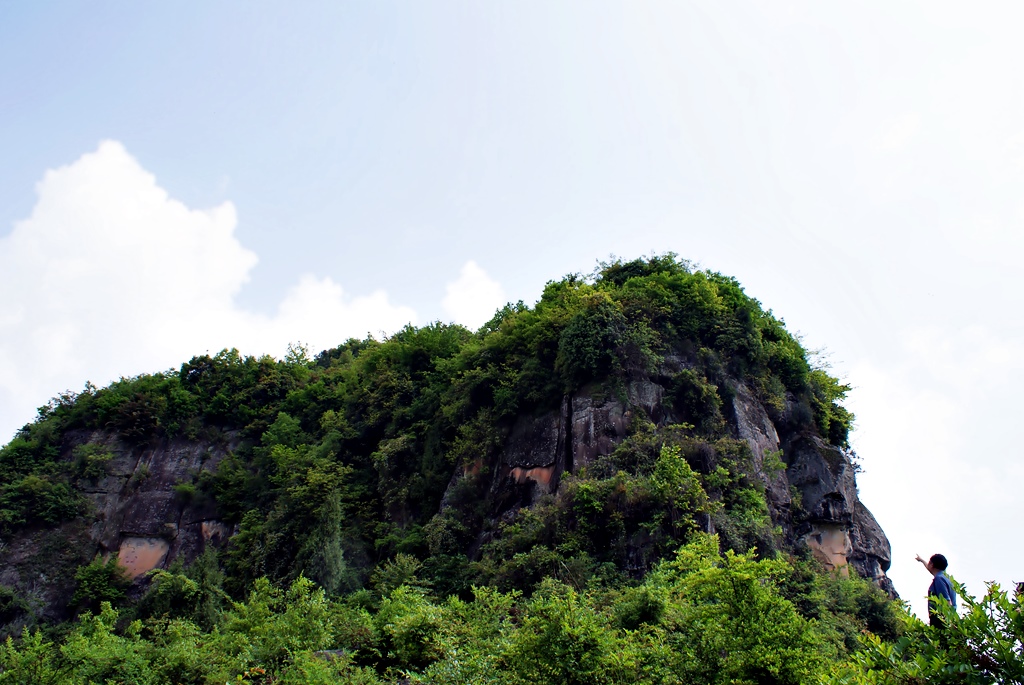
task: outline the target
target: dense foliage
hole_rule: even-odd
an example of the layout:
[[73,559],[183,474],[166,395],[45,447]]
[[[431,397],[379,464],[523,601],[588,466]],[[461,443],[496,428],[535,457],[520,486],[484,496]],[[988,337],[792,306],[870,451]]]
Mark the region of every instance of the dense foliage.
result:
[[926,625],[915,617],[903,614],[899,640],[887,641],[872,633],[862,637],[863,647],[848,660],[833,668],[830,679],[835,685],[916,685],[920,683],[984,685],[995,683],[1002,685],[1024,685],[1024,588],[1019,586],[1012,598],[997,583],[990,583],[984,597],[978,599],[965,592],[961,585],[954,584],[964,606],[960,615],[944,600],[938,600],[938,612],[942,617],[941,626]]
[[[181,441],[231,446],[225,459],[173,487],[181,503],[207,503],[238,532],[224,549],[152,575],[145,595],[128,597],[114,557],[79,566],[72,608],[80,618],[54,633],[27,632],[0,651],[1,682],[371,682],[404,674],[415,682],[810,682],[861,647],[862,630],[889,642],[907,630],[896,619],[896,607],[868,582],[825,575],[811,561],[786,556],[747,443],[730,437],[730,406],[740,384],[755,395],[778,425],[845,445],[853,417],[841,404],[848,387],[811,365],[800,343],[732,279],[668,256],[605,264],[590,278],[571,276],[548,284],[536,306],[508,305],[478,331],[438,323],[400,331],[384,341],[354,339],[312,358],[298,345],[282,359],[245,357],[233,350],[195,357],[176,371],[141,376],[57,397],[0,452],[0,533],[6,540],[36,528],[93,520],[83,489],[107,476],[113,455],[99,434],[138,448]],[[641,411],[631,417],[627,438],[531,506],[485,496],[495,464],[517,419],[549,413],[574,393],[622,397],[635,378],[654,379],[677,423],[657,428]],[[3,616],[31,625],[32,603],[0,585]],[[763,469],[785,468],[778,455],[764,455]]]
[[148,597],[162,595],[147,611],[120,612],[104,602],[98,614],[85,613],[58,642],[37,629],[0,645],[0,682],[40,685],[103,683],[163,684],[288,683],[367,685],[395,681],[444,685],[479,683],[545,684],[582,683],[691,684],[822,683],[833,685],[914,685],[926,683],[1024,683],[1024,609],[1020,592],[1012,599],[996,585],[980,601],[958,589],[967,607],[962,617],[945,606],[945,627],[926,626],[866,581],[816,572],[809,562],[755,559],[729,552],[721,554],[715,537],[700,534],[659,565],[641,583],[627,587],[577,587],[546,578],[532,595],[475,587],[469,599],[436,597],[416,576],[407,559],[391,563],[390,575],[402,583],[333,599],[301,575],[284,590],[261,578],[244,601],[226,603],[209,615],[205,610],[222,602],[217,586],[199,583],[182,571],[162,572]]
[[[848,642],[865,623],[891,637],[897,625],[895,606],[867,581],[811,572],[805,562],[790,563],[719,552],[719,539],[699,534],[667,560],[658,563],[640,584],[620,587],[577,587],[548,577],[529,595],[476,586],[468,598],[440,598],[429,590],[401,556],[382,577],[376,589],[333,599],[303,576],[281,590],[265,579],[258,580],[245,600],[224,605],[211,626],[200,608],[216,598],[216,586],[203,587],[181,571],[161,572],[150,594],[165,594],[145,612],[124,615],[105,602],[98,614],[85,613],[59,644],[37,631],[0,647],[0,683],[67,684],[105,683],[364,683],[397,682],[450,684],[473,683],[569,684],[610,683],[806,683],[827,675],[828,667],[848,651]],[[804,607],[788,598],[798,585]],[[383,577],[403,577],[399,585],[390,587]]]

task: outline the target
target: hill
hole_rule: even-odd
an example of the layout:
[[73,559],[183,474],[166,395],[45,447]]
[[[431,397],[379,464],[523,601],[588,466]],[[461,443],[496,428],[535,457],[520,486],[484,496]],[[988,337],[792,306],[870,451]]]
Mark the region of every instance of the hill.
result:
[[[478,332],[440,323],[400,331],[386,340],[352,340],[312,357],[297,346],[283,359],[244,357],[234,350],[193,358],[175,371],[145,375],[57,397],[0,452],[0,580],[4,594],[0,616],[11,633],[26,625],[57,624],[112,599],[140,618],[181,614],[206,630],[219,623],[225,607],[254,590],[314,582],[325,594],[370,611],[384,611],[395,592],[478,603],[484,590],[563,604],[588,591],[611,592],[643,615],[648,584],[684,563],[681,549],[704,560],[691,568],[738,564],[779,586],[778,598],[805,620],[830,620],[827,643],[845,653],[861,629],[894,630],[880,587],[895,595],[887,577],[890,544],[856,493],[856,461],[847,444],[853,416],[841,405],[848,387],[811,363],[800,342],[733,279],[667,256],[604,264],[589,278],[574,275],[549,283],[536,306],[508,305]],[[187,581],[206,590],[167,605],[169,588]],[[379,669],[398,666],[398,657],[382,657],[379,643],[365,661]],[[420,654],[401,667],[422,667],[435,660]],[[848,574],[871,582],[842,585]],[[626,617],[625,627],[649,621]]]

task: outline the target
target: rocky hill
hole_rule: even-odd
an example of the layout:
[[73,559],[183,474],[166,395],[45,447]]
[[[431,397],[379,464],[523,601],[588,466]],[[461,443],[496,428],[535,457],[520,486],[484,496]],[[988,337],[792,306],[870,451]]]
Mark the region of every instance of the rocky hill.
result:
[[528,590],[547,576],[572,581],[631,582],[699,531],[717,533],[724,549],[815,559],[823,570],[867,576],[888,591],[889,541],[857,495],[855,461],[846,441],[853,417],[841,406],[846,387],[810,363],[798,341],[731,278],[695,270],[672,255],[604,265],[591,279],[572,276],[549,284],[537,306],[509,305],[478,333],[440,324],[403,330],[386,341],[351,341],[311,359],[298,347],[283,360],[243,357],[234,351],[194,358],[175,373],[147,375],[57,398],[0,453],[0,581],[4,594],[0,617],[12,630],[27,622],[64,620],[82,605],[82,568],[114,554],[132,582],[129,598],[144,594],[151,570],[189,564],[211,549],[229,593],[240,596],[258,576],[285,581],[303,574],[335,594],[388,583],[388,574],[414,574],[439,595],[466,593],[472,584]]

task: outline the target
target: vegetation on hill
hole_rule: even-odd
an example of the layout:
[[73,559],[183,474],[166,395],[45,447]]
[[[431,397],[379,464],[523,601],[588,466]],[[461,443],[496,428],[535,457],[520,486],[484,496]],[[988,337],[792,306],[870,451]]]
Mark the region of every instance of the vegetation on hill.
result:
[[333,598],[302,575],[285,588],[260,578],[244,601],[228,602],[219,587],[214,556],[203,556],[190,570],[159,571],[142,605],[120,613],[107,602],[55,636],[36,630],[0,645],[0,682],[39,685],[231,683],[308,685],[401,683],[551,685],[603,683],[644,685],[802,683],[841,685],[916,685],[922,683],[1024,683],[1024,615],[1019,594],[1013,601],[996,586],[979,602],[961,592],[969,609],[963,618],[945,606],[945,628],[927,626],[905,612],[868,581],[823,573],[807,560],[759,560],[729,552],[722,554],[716,537],[700,533],[636,584],[616,586],[594,583],[582,588],[547,577],[530,594],[475,586],[469,598],[439,598],[417,575],[416,561],[401,554],[386,565],[371,589]]
[[[847,388],[820,370],[812,370],[798,341],[731,278],[699,270],[671,256],[607,264],[591,280],[573,276],[548,284],[537,306],[508,305],[478,332],[440,323],[400,331],[385,341],[351,340],[310,360],[302,348],[292,348],[286,359],[244,357],[234,350],[193,358],[177,371],[136,377],[56,398],[0,452],[0,533],[9,535],[30,524],[48,525],[88,514],[75,486],[102,471],[109,456],[92,445],[79,446],[74,461],[61,459],[62,439],[72,429],[107,429],[132,444],[180,438],[215,441],[227,431],[239,431],[243,443],[212,477],[181,486],[186,495],[213,498],[223,519],[242,527],[224,560],[230,589],[240,594],[259,576],[285,582],[304,574],[332,592],[362,588],[376,565],[402,552],[427,562],[426,576],[453,592],[467,592],[470,584],[495,582],[507,589],[524,589],[555,568],[585,566],[589,575],[606,563],[624,571],[623,552],[641,524],[650,528],[642,566],[647,568],[687,536],[696,513],[716,514],[730,549],[772,548],[770,524],[758,486],[749,481],[745,446],[729,439],[721,408],[732,390],[728,378],[743,378],[769,408],[782,412],[788,394],[799,402],[801,418],[837,444],[845,444],[852,417],[840,404]],[[570,494],[504,531],[491,531],[486,563],[471,565],[465,553],[488,517],[470,481],[449,495],[445,512],[438,512],[455,465],[491,461],[516,417],[557,407],[563,395],[590,384],[618,393],[628,375],[656,373],[663,355],[684,355],[693,366],[671,379],[671,401],[686,421],[675,430],[654,432],[638,417],[632,437],[615,455],[574,481]],[[717,471],[691,481],[685,503],[657,481],[674,455],[687,456],[708,446],[714,451]],[[594,549],[589,531],[611,525],[618,538],[605,549]],[[515,558],[533,548],[534,559]]]
[[[604,264],[590,279],[574,275],[548,284],[536,306],[508,305],[477,332],[442,323],[406,328],[385,340],[352,340],[313,357],[293,346],[284,359],[245,357],[233,350],[193,358],[178,370],[132,378],[56,398],[0,452],[0,534],[9,539],[32,528],[92,517],[80,486],[104,474],[111,455],[97,444],[76,445],[68,455],[67,437],[101,429],[137,446],[170,441],[235,441],[240,445],[218,467],[176,487],[179,497],[206,499],[238,532],[221,552],[210,550],[189,567],[156,571],[142,600],[129,603],[117,565],[100,559],[78,570],[78,622],[25,635],[0,650],[0,682],[265,683],[378,682],[380,678],[442,683],[517,682],[812,683],[867,643],[870,652],[921,629],[869,582],[832,576],[781,547],[747,443],[730,438],[726,410],[739,378],[777,420],[845,446],[853,417],[841,404],[848,387],[810,363],[800,343],[732,279],[668,256]],[[629,378],[666,375],[666,358],[681,359],[683,368],[660,380],[681,423],[658,429],[644,416],[633,416],[628,436],[614,451],[565,479],[558,493],[509,518],[484,496],[485,474],[451,483],[456,467],[493,463],[518,416],[542,414],[578,390],[621,395]],[[30,602],[5,588],[0,608],[7,621],[31,614]],[[854,682],[870,669],[863,659],[836,676]],[[717,537],[700,532],[712,520]]]

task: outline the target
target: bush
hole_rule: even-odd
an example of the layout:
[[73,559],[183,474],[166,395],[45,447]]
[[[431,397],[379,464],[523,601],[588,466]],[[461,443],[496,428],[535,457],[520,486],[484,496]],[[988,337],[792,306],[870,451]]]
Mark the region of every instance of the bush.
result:
[[41,631],[30,633],[25,627],[19,645],[9,636],[4,643],[0,644],[0,683],[7,685],[63,685],[67,682],[65,675],[56,663],[58,652],[56,646],[44,637]]
[[825,664],[826,650],[812,623],[801,617],[792,604],[780,595],[777,585],[789,570],[785,563],[772,560],[755,561],[728,551],[723,557],[718,553],[718,536],[700,535],[692,543],[680,549],[675,559],[663,563],[648,579],[646,584],[667,589],[670,599],[660,626],[667,631],[668,655],[664,655],[669,669],[684,683],[811,683]]
[[809,375],[810,397],[816,425],[821,434],[833,444],[847,447],[849,431],[853,428],[853,414],[840,404],[850,390],[850,386],[842,383],[821,370],[812,370]]
[[523,682],[556,685],[587,685],[597,682],[625,682],[626,671],[616,658],[615,633],[609,629],[606,617],[596,612],[586,596],[581,596],[571,588],[551,580],[544,580],[535,597],[526,605],[526,614],[507,649],[505,659]]
[[4,585],[0,585],[0,627],[9,624],[25,616],[30,613],[30,605],[13,589]]
[[285,592],[275,587],[265,578],[257,580],[246,602],[235,604],[225,615],[221,630],[229,639],[227,643],[235,653],[241,653],[249,663],[264,666],[275,672],[291,662],[292,656],[305,650],[318,651],[332,647],[334,627],[328,601],[323,590],[304,577],[298,577]]
[[109,463],[113,458],[113,453],[101,445],[93,444],[86,444],[75,447],[73,451],[76,461],[80,477],[94,480],[106,476]]
[[77,586],[70,604],[80,610],[98,611],[103,603],[114,605],[118,604],[125,598],[125,591],[131,582],[126,571],[119,563],[117,554],[111,554],[105,563],[98,554],[90,564],[79,567],[75,574]]
[[692,424],[699,434],[714,436],[720,433],[725,427],[725,422],[721,412],[722,402],[717,388],[704,377],[691,369],[684,369],[674,377],[668,397],[673,408],[684,422]]
[[46,475],[28,474],[0,487],[0,532],[9,534],[30,523],[54,525],[73,518],[82,512],[83,499],[65,483],[56,480],[51,476]]
[[207,549],[186,571],[178,561],[169,569],[156,569],[150,572],[151,585],[136,607],[140,617],[158,617],[166,619],[186,619],[206,630],[210,630],[219,623],[221,613],[228,599],[222,588],[223,576],[218,566],[215,550]]
[[441,609],[432,603],[421,589],[403,585],[392,592],[384,599],[374,620],[377,631],[382,636],[384,665],[401,670],[421,669],[442,656],[438,639],[443,621]]
[[963,614],[959,615],[945,600],[939,600],[938,610],[943,619],[943,626],[926,625],[914,616],[903,611],[901,617],[904,635],[889,643],[873,633],[865,633],[861,639],[863,649],[855,654],[845,663],[834,668],[828,682],[834,684],[864,685],[878,683],[897,685],[912,685],[917,683],[1024,684],[1024,606],[1021,592],[1011,597],[996,583],[989,583],[987,593],[980,600],[967,593],[959,582],[954,584],[963,606]]

